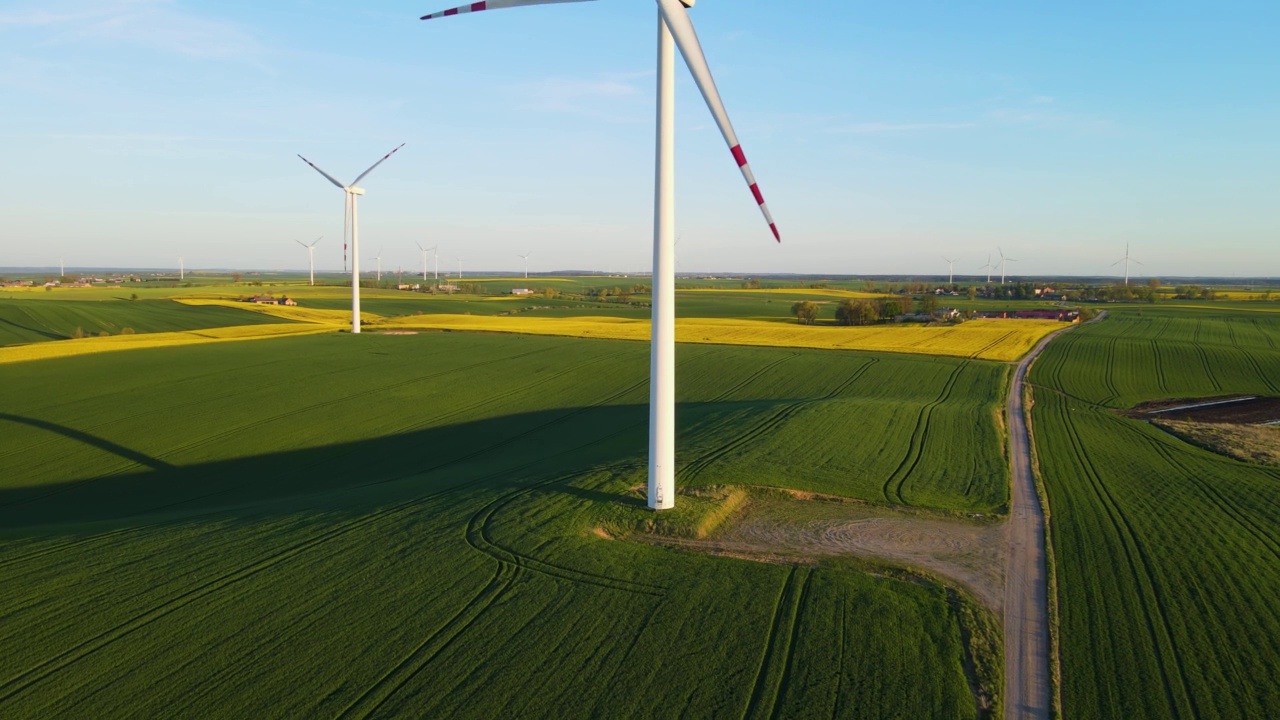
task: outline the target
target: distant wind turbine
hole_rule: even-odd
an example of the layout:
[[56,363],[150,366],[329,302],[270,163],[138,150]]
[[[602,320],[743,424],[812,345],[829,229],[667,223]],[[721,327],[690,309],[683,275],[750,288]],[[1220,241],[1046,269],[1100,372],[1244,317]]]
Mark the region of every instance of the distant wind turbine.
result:
[[[674,251],[675,219],[675,52],[677,47],[776,241],[781,237],[739,142],[713,78],[688,11],[696,0],[657,0],[657,83],[653,263],[652,268],[650,401],[647,503],[651,510],[673,509],[675,502],[675,278]],[[423,20],[501,8],[578,1],[574,0],[488,0],[422,16]]]
[[66,276],[65,269],[65,265],[64,258],[60,257],[60,272],[59,279],[60,279]]
[[179,257],[180,269],[180,281],[185,280],[185,272],[184,259],[181,257]]
[[309,245],[295,239],[295,242],[307,249],[309,257],[310,277],[310,285],[314,286],[314,250],[321,237]]
[[457,259],[458,267],[458,274],[457,276],[459,280],[462,278],[462,260],[459,256]]
[[381,253],[384,248],[380,248],[378,253],[374,259],[376,263],[376,281],[380,284],[381,274]]
[[358,186],[360,182],[379,166],[405,145],[403,143],[382,158],[348,185],[343,184],[301,155],[297,156],[345,193],[344,220],[344,251],[348,235],[351,239],[352,261],[351,271],[352,279],[352,333],[360,333],[360,300],[358,246],[358,197],[364,194],[364,190]]
[[1132,262],[1140,265],[1144,264],[1130,256],[1129,245],[1127,242],[1124,257],[1112,264],[1112,268],[1123,261],[1125,269],[1124,278],[1124,283],[1127,287],[1129,283],[1129,264]]
[[[427,262],[427,253],[437,251],[437,245],[430,248],[425,248],[419,243],[415,241],[422,254],[422,264],[423,262],[422,276],[424,283],[426,282],[428,269]],[[438,278],[438,258],[437,260],[437,280]]]
[[524,275],[525,279],[528,279],[528,260],[532,253],[527,253],[522,255],[518,254],[517,253],[517,257],[523,258],[524,262]]
[[957,260],[946,258],[948,257],[943,256],[943,260],[949,264],[949,279],[948,284],[949,286],[953,284],[954,270],[954,264]]
[[1001,271],[1001,285],[1005,284],[1006,272],[1006,262],[1018,262],[1016,259],[1004,256],[1002,249],[998,248],[1001,259],[1000,267]]
[[988,254],[987,263],[983,266],[981,266],[977,269],[981,270],[983,269],[987,270],[987,278],[986,283],[989,285],[991,282],[991,273],[994,267],[991,262],[991,253]]

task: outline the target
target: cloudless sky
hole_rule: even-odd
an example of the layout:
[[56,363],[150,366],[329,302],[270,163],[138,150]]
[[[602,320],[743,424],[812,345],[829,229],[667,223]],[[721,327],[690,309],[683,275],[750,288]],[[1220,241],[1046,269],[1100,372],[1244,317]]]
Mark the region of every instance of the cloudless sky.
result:
[[[306,252],[291,241],[324,237],[317,249],[318,270],[341,270],[342,194],[294,156],[299,153],[348,182],[398,143],[408,145],[364,182],[361,216],[362,263],[381,251],[383,270],[421,268],[416,242],[441,246],[440,268],[517,269],[531,250],[530,268],[647,271],[651,262],[656,8],[653,0],[615,0],[509,9],[420,22],[417,16],[446,8],[452,0],[359,3],[326,1],[20,0],[0,4],[0,266],[103,266],[186,267],[305,268]],[[941,255],[957,258],[956,273],[974,274],[1002,247],[1017,274],[1106,274],[1130,242],[1137,275],[1280,276],[1280,2],[990,3],[702,0],[691,12],[728,110],[784,238],[776,246],[682,62],[678,67],[677,178],[680,270],[861,274],[946,272]]]

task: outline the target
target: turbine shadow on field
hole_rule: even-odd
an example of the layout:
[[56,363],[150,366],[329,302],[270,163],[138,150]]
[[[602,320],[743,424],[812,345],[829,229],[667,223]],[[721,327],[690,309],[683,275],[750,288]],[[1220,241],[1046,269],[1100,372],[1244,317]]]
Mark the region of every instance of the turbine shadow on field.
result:
[[[0,489],[0,528],[43,534],[66,532],[81,524],[125,526],[195,517],[233,519],[312,511],[358,514],[383,505],[426,495],[479,492],[537,486],[539,492],[563,493],[588,502],[643,507],[644,501],[620,489],[644,482],[648,406],[635,404],[575,407],[511,415],[360,440],[186,465],[175,459],[161,459],[77,429],[37,419],[0,413],[0,421],[24,424],[97,449],[139,465],[133,470],[107,472],[61,483]],[[736,403],[700,402],[681,405],[682,446],[699,433],[700,422],[739,407]],[[587,472],[608,469],[616,476],[625,467],[626,483],[614,492],[573,482]]]
[[148,456],[94,435],[50,422],[0,412],[0,421],[7,421],[26,425],[58,434],[75,441],[84,443],[144,466],[157,470],[170,470],[174,467],[160,460]]

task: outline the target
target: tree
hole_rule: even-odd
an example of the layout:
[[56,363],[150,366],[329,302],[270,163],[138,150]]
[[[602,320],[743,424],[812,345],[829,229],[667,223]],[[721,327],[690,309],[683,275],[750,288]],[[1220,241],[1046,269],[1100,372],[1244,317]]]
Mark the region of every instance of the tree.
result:
[[242,274],[238,272],[234,272],[231,276],[233,283],[239,283],[242,279]]
[[974,286],[969,286],[966,291],[967,298],[971,301],[975,300],[977,296],[977,288]]
[[932,316],[938,310],[938,300],[936,296],[930,293],[927,293],[921,297],[919,304],[920,313]]
[[865,325],[874,323],[879,319],[880,315],[875,303],[866,299],[843,299],[837,307],[836,312],[836,320],[843,325]]
[[797,302],[791,306],[792,315],[796,317],[798,322],[805,325],[813,325],[817,317],[819,310],[819,306],[814,302],[805,300]]

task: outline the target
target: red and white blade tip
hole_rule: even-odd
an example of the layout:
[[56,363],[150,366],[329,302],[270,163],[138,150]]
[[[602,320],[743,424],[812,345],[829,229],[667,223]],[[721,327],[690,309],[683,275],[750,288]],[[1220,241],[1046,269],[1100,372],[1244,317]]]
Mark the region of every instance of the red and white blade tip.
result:
[[477,2],[422,16],[420,20],[425,20],[468,13],[513,7],[547,4],[554,4],[570,2],[584,2],[593,0],[488,0],[484,2]]
[[694,80],[700,91],[771,230],[776,240],[781,241],[779,232],[743,152],[715,83],[687,9],[681,0],[656,0],[667,26]]

